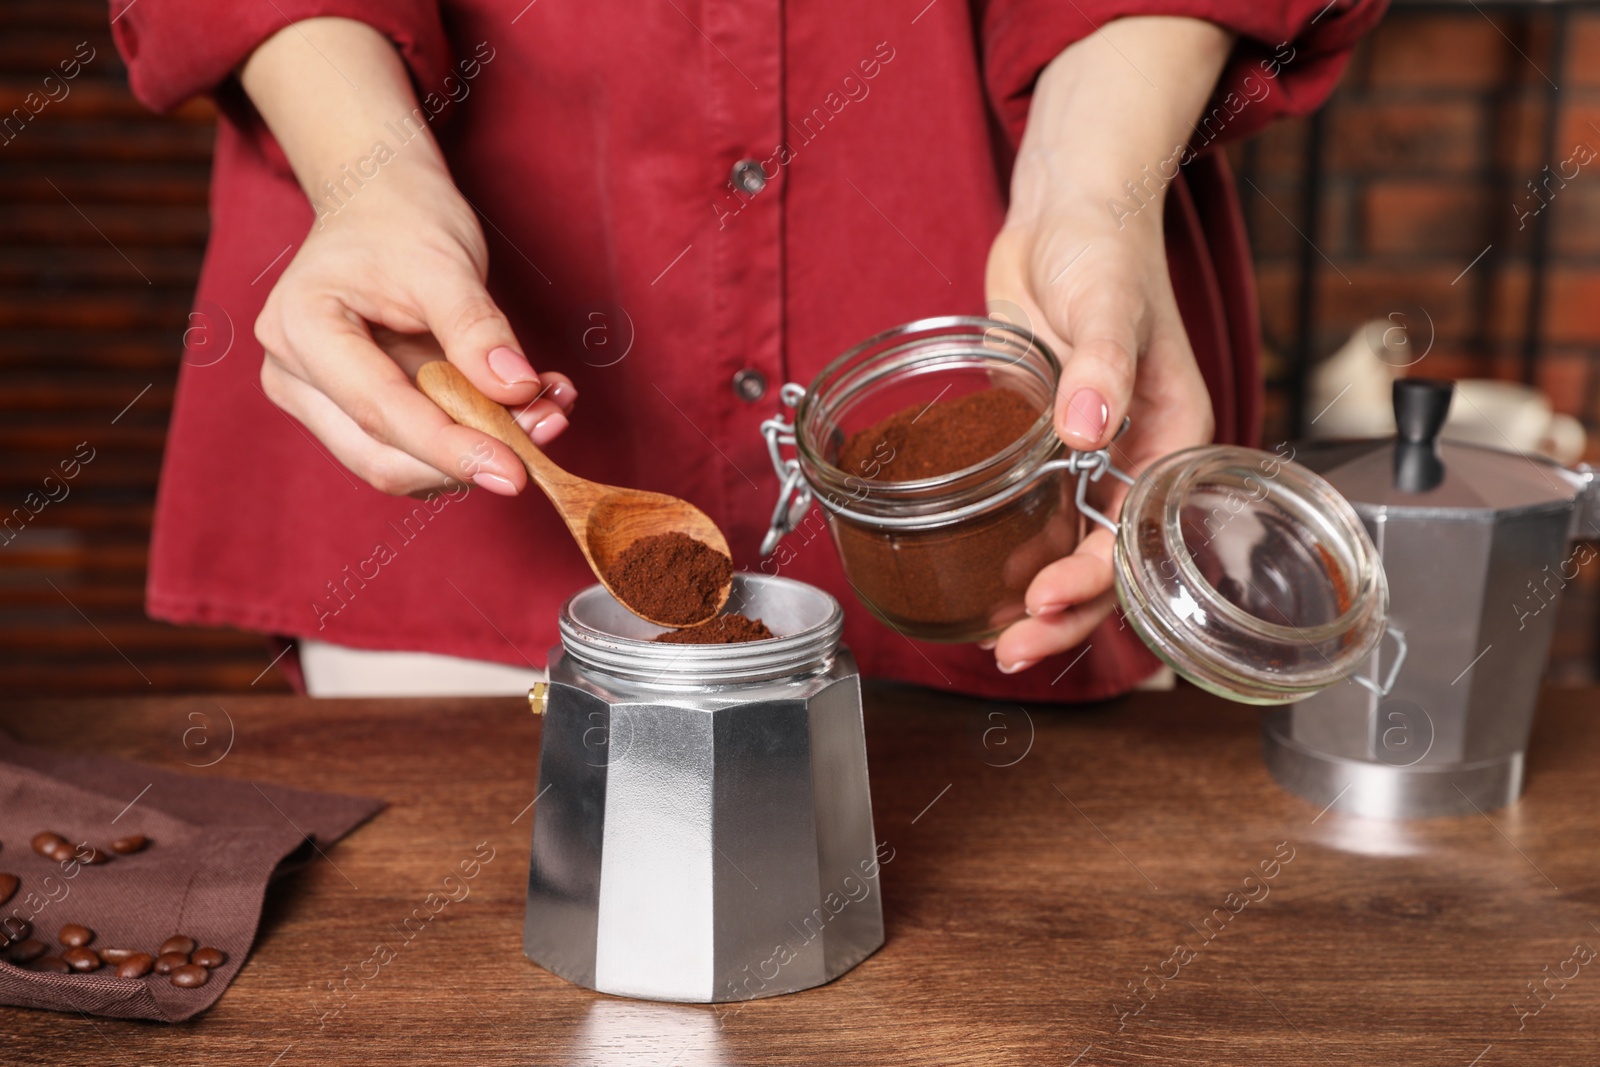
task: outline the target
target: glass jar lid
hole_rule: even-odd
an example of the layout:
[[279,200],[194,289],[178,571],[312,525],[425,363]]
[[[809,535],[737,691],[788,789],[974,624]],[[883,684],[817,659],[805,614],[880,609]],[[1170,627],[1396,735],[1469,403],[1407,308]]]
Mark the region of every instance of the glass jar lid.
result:
[[1387,585],[1376,549],[1351,505],[1321,476],[1278,455],[1234,446],[1201,446],[1165,456],[1138,476],[1123,503],[1114,556],[1116,592],[1128,619],[1144,642],[1175,671],[1203,688],[1234,700],[1260,704],[1287,703],[1352,677],[1376,690],[1377,684],[1359,676],[1385,635],[1388,606]]

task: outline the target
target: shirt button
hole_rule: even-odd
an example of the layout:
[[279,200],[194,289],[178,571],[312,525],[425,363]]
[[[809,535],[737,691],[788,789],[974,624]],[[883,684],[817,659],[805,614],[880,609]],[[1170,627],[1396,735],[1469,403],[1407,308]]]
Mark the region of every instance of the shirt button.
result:
[[767,179],[760,163],[753,159],[744,159],[734,164],[731,173],[731,180],[734,186],[751,195],[759,193],[767,185]]
[[761,399],[765,394],[767,387],[767,382],[765,377],[760,371],[752,369],[745,369],[736,373],[732,380],[734,392],[742,399],[752,403]]

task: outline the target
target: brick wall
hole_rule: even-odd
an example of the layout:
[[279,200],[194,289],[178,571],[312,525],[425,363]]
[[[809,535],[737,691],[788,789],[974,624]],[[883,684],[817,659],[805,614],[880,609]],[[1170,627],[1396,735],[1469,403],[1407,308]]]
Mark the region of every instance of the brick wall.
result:
[[[1554,33],[1556,14],[1510,15],[1464,8],[1444,13],[1396,9],[1360,49],[1325,115],[1324,188],[1316,243],[1331,263],[1317,259],[1315,355],[1330,353],[1365,320],[1425,307],[1436,330],[1433,349],[1415,372],[1445,377],[1520,378],[1522,345],[1528,311],[1530,239],[1535,225],[1549,225],[1548,281],[1543,306],[1544,338],[1534,380],[1551,394],[1558,409],[1600,427],[1593,362],[1600,343],[1600,154],[1547,198],[1549,207],[1520,226],[1517,210],[1540,205],[1526,186],[1548,165],[1560,167],[1580,144],[1600,153],[1600,13],[1571,15],[1564,35]],[[1278,210],[1303,229],[1299,184],[1309,122],[1299,121],[1271,128],[1236,158],[1272,203],[1245,187],[1243,196],[1259,270],[1264,337],[1275,354],[1285,358],[1295,350],[1297,261],[1303,241]],[[1549,86],[1546,77],[1559,82],[1554,156],[1540,158]],[[1273,389],[1267,434],[1280,436],[1288,423],[1284,390]],[[1489,251],[1462,277],[1461,271],[1485,248]]]

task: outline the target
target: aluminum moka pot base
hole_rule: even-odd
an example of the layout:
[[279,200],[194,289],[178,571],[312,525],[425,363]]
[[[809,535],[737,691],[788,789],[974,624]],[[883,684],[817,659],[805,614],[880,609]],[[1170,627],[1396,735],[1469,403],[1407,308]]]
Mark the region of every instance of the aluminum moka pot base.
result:
[[778,639],[732,645],[654,644],[649,639],[661,631],[626,612],[598,585],[578,593],[560,611],[561,646],[550,654],[525,927],[525,952],[534,962],[577,985],[624,997],[701,1003],[752,999],[810,988],[842,975],[882,945],[884,939],[858,676],[852,656],[838,645],[843,616],[837,602],[821,590],[790,579],[737,573],[728,609],[765,621]]
[[[1462,815],[1506,806],[1516,801],[1523,788],[1524,754],[1521,750],[1471,763],[1418,766],[1397,766],[1370,759],[1342,756],[1312,748],[1294,739],[1292,721],[1293,709],[1275,709],[1265,716],[1262,728],[1263,753],[1268,770],[1284,788],[1309,802],[1347,814],[1370,818],[1424,818]],[[1390,724],[1388,730],[1408,728]]]

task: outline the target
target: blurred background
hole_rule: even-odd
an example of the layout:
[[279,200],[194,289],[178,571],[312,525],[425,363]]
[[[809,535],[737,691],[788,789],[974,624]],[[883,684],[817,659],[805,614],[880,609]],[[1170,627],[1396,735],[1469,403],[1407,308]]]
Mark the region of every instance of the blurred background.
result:
[[[1491,415],[1489,426],[1460,425],[1458,435],[1574,459],[1600,460],[1600,8],[1560,3],[1399,3],[1358,52],[1331,104],[1314,119],[1281,125],[1231,151],[1256,260],[1269,375],[1265,443],[1314,435],[1382,433],[1390,379],[1399,373],[1475,380],[1472,410]],[[151,115],[130,96],[100,0],[5,0],[0,9],[0,447],[0,517],[9,513],[84,440],[96,450],[61,500],[48,502],[19,535],[0,544],[0,693],[53,695],[166,691],[286,690],[264,638],[223,630],[180,629],[145,619],[141,600],[155,487],[185,331],[226,329],[190,307],[205,240],[213,109],[200,100],[167,117]],[[1555,684],[1583,684],[1600,678],[1600,580],[1591,566],[1564,592],[1550,673]],[[68,93],[31,115],[22,101],[73,56],[83,61]]]

